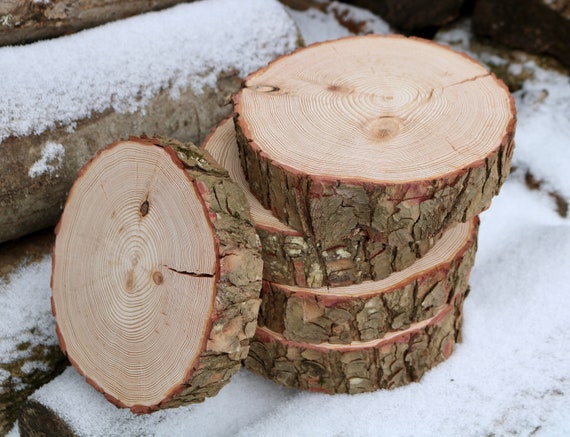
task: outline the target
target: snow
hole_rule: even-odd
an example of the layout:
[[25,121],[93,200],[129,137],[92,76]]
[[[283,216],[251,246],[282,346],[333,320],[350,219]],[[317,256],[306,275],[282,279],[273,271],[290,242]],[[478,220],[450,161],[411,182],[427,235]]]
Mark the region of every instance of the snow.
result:
[[[570,254],[570,219],[559,217],[553,199],[542,191],[530,191],[525,185],[523,171],[516,171],[511,175],[489,210],[482,214],[477,258],[471,277],[471,292],[466,301],[463,339],[448,360],[428,372],[420,382],[393,390],[356,395],[326,395],[286,389],[242,369],[219,394],[203,403],[138,417],[112,406],[71,368],[35,393],[34,397],[64,415],[80,435],[233,436],[427,436],[483,436],[487,435],[570,436],[570,299],[568,258]],[[522,65],[535,72],[515,95],[519,113],[514,162],[547,182],[549,188],[569,197],[570,177],[567,172],[570,137],[570,89],[567,76],[532,65]],[[43,329],[49,329],[49,258],[11,275],[9,284],[0,284],[0,295],[5,303],[0,309],[0,333],[11,328],[11,350],[32,316],[40,318]],[[336,29],[331,14],[310,11],[293,14],[302,30],[323,24],[322,39],[343,36],[346,30]],[[468,34],[457,29],[452,36],[462,44],[469,40]],[[499,61],[488,55],[484,61]],[[17,426],[9,436],[18,436]]]
[[[54,334],[55,324],[51,311],[49,280],[51,273],[51,262],[49,257],[45,257],[42,261],[20,269],[14,272],[5,280],[0,279],[0,329],[0,363],[9,363],[29,355],[28,350],[36,345],[54,345],[58,343]],[[18,345],[29,343],[28,347],[19,349]]]
[[179,5],[159,12],[153,12],[115,22],[68,36],[23,46],[0,47],[0,142],[11,135],[20,136],[40,133],[58,126],[73,127],[73,123],[96,113],[111,109],[123,113],[131,113],[141,109],[163,89],[170,88],[172,97],[176,98],[182,90],[189,88],[199,95],[205,86],[214,87],[219,72],[237,70],[242,77],[260,67],[279,54],[292,50],[296,45],[296,33],[293,22],[276,0],[211,0]]
[[61,166],[65,152],[64,146],[58,143],[48,142],[43,146],[40,159],[33,164],[30,168],[28,174],[31,179],[47,173],[51,175]]

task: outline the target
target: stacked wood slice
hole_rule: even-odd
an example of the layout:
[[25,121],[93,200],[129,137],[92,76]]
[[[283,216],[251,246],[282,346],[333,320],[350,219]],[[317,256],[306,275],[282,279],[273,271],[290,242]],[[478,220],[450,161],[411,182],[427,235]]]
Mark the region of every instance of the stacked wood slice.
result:
[[247,77],[240,92],[234,96],[235,135],[229,120],[222,123],[203,144],[241,186],[249,190],[248,199],[263,249],[264,278],[257,331],[245,367],[286,386],[333,393],[355,393],[394,387],[419,379],[424,372],[448,357],[460,335],[463,301],[468,291],[468,280],[475,255],[479,213],[487,208],[509,174],[515,126],[515,107],[507,88],[480,64],[443,46],[419,39],[370,35],[316,44],[282,57]]
[[60,345],[78,371],[113,403],[140,413],[202,400],[215,394],[240,367],[248,352],[249,340],[255,333],[262,269],[258,238],[249,220],[249,209],[242,192],[219,166],[201,148],[172,141],[134,137],[108,146],[83,168],[70,193],[58,227],[53,258],[52,303]]

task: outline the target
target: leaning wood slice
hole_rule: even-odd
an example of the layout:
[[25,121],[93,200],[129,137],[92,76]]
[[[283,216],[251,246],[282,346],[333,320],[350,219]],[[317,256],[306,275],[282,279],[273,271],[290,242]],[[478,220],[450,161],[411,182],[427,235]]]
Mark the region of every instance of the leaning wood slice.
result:
[[421,259],[405,270],[395,273],[382,281],[367,281],[362,284],[331,289],[324,288],[310,289],[264,282],[261,295],[262,301],[258,320],[259,326],[264,326],[290,340],[308,343],[327,343],[346,344],[355,341],[371,341],[393,331],[406,329],[412,324],[432,317],[457,295],[467,291],[470,272],[475,260],[478,225],[479,221],[476,217],[469,222],[458,224],[445,232],[441,240]]
[[53,259],[52,301],[61,347],[78,370],[113,403],[139,413],[200,401],[215,394],[240,367],[256,327],[262,269],[258,238],[249,220],[249,210],[242,191],[206,152],[190,144],[186,145],[169,140],[133,138],[110,145],[83,168],[71,191],[58,227]]
[[368,279],[379,280],[388,277],[391,273],[405,269],[426,253],[435,244],[439,236],[420,241],[391,246],[371,240],[360,235],[345,239],[342,246],[323,250],[315,242],[313,238],[304,236],[302,232],[297,231],[279,221],[269,210],[263,207],[251,192],[240,164],[234,125],[232,119],[226,119],[215,128],[202,145],[221,165],[227,169],[233,179],[245,192],[256,228],[262,243],[262,256],[264,263],[264,280],[276,283],[314,288],[325,286],[335,287],[356,284]]
[[467,220],[487,208],[509,173],[515,128],[515,104],[505,85],[476,61],[430,41],[398,36],[369,35],[319,43],[280,58],[247,78],[241,91],[234,96],[237,137],[244,169],[252,190],[264,206],[294,228],[314,237],[323,248],[341,247],[345,239],[362,234],[373,240],[393,245],[430,238],[454,222]]
[[245,361],[246,368],[284,386],[332,394],[339,393],[359,393],[398,387],[420,379],[424,373],[450,356],[456,342],[460,341],[462,318],[462,306],[464,294],[459,296],[432,318],[412,325],[406,331],[389,334],[380,339],[368,342],[354,342],[348,345],[313,344],[290,341],[265,327],[257,327],[256,336],[252,342],[249,354]]

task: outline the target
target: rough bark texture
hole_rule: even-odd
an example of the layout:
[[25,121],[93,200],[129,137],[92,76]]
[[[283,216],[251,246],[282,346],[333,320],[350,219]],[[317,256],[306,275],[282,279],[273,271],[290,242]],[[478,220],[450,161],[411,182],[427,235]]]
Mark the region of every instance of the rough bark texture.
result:
[[162,9],[182,2],[182,0],[127,0],[120,1],[98,0],[80,0],[76,1],[66,0],[37,1],[29,0],[8,0],[0,3],[0,46],[27,43],[42,39],[51,38],[76,32],[80,30],[145,12]]
[[378,280],[385,278],[394,272],[403,270],[425,254],[438,240],[441,235],[421,241],[392,246],[370,240],[361,235],[345,239],[344,246],[322,250],[314,239],[282,224],[267,210],[263,207],[251,192],[240,165],[233,120],[227,118],[214,129],[201,146],[208,151],[230,172],[230,176],[246,191],[256,229],[262,243],[262,255],[264,262],[264,280],[276,283],[303,287],[316,288],[324,286],[335,287],[359,283],[367,279]]
[[378,15],[393,26],[413,34],[421,33],[428,28],[437,28],[449,23],[460,16],[461,10],[464,0],[447,0],[434,2],[427,0],[344,0],[344,2],[367,9]]
[[473,30],[478,37],[491,38],[502,44],[536,53],[545,53],[553,56],[570,68],[570,5],[570,1],[566,0],[549,1],[545,0],[526,0],[522,1],[512,0],[501,1],[485,0],[477,0],[473,17]]
[[[204,151],[191,144],[183,144],[174,140],[138,138],[130,138],[129,141],[135,141],[150,147],[157,146],[163,147],[172,157],[175,164],[183,166],[189,178],[189,190],[193,185],[202,199],[206,216],[211,223],[218,253],[215,299],[198,357],[189,366],[186,380],[180,381],[180,385],[171,389],[171,395],[155,406],[135,405],[130,407],[133,412],[146,413],[157,409],[176,407],[184,404],[203,401],[206,397],[215,395],[239,369],[248,351],[250,338],[254,335],[260,302],[259,295],[261,285],[262,265],[259,240],[249,219],[249,209],[242,190],[230,179],[228,173],[222,168]],[[66,352],[66,342],[59,327],[60,322],[54,297],[52,297],[54,314],[58,325],[57,331],[62,349]],[[54,275],[57,268],[58,241],[56,237],[53,263]],[[95,388],[104,392],[89,375],[83,375]],[[126,406],[106,393],[107,399],[121,407]],[[73,357],[69,357],[79,372],[83,374]],[[60,232],[65,211],[55,233]],[[56,290],[52,274],[52,283],[55,298]],[[80,172],[88,171],[90,162]],[[120,141],[108,147],[118,147]],[[69,197],[73,196],[73,188]]]
[[257,226],[256,229],[262,242],[262,251],[264,262],[264,279],[273,283],[313,288],[325,286],[336,287],[360,283],[365,280],[378,280],[388,277],[391,273],[403,270],[425,254],[437,242],[441,235],[419,241],[392,246],[382,243],[373,241],[362,235],[344,239],[342,246],[323,250],[315,243],[313,238],[302,236],[295,232],[289,233]]
[[24,403],[19,412],[18,424],[20,435],[24,437],[74,437],[76,434],[70,428],[62,418],[57,415],[53,410],[34,400],[30,399]]
[[245,363],[246,368],[283,386],[331,394],[342,393],[354,394],[382,389],[390,389],[420,380],[424,373],[450,356],[456,342],[460,341],[462,321],[462,306],[464,295],[458,295],[456,299],[426,323],[413,326],[408,330],[373,342],[336,347],[326,344],[317,345],[286,340],[266,328],[258,328]]
[[342,249],[352,244],[353,239],[364,239],[374,243],[395,246],[409,242],[426,240],[433,237],[455,222],[465,222],[489,207],[492,199],[496,195],[509,174],[514,143],[514,117],[501,143],[493,153],[468,168],[448,174],[434,180],[425,180],[401,184],[339,183],[335,180],[327,180],[292,172],[273,164],[267,156],[249,146],[250,142],[236,121],[237,137],[243,167],[253,192],[264,206],[270,209],[282,220],[294,228],[314,237],[323,250]]
[[390,332],[406,329],[412,324],[432,317],[459,294],[463,293],[467,290],[470,272],[474,262],[476,251],[477,226],[473,226],[471,237],[451,261],[434,266],[431,270],[417,273],[389,289],[380,288],[377,292],[364,295],[342,293],[342,288],[331,290],[326,293],[315,293],[310,290],[297,287],[289,287],[264,281],[261,295],[262,299],[258,321],[259,325],[266,327],[288,340],[309,343],[349,344],[355,341],[370,341],[377,339]]

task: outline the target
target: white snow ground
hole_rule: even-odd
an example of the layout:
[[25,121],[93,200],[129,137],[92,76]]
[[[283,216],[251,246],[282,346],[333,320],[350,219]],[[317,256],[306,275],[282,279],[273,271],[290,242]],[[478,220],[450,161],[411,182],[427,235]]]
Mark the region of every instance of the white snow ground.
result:
[[[482,214],[478,254],[471,278],[471,293],[466,302],[463,340],[448,360],[432,370],[418,383],[393,390],[357,395],[327,395],[284,389],[243,369],[217,396],[199,404],[139,417],[111,406],[71,369],[36,393],[37,397],[53,397],[60,387],[73,387],[78,392],[69,399],[86,398],[85,403],[66,404],[64,393],[59,392],[60,407],[87,435],[232,436],[489,436],[570,436],[570,258],[570,219],[558,216],[553,199],[542,191],[528,191],[521,171],[517,171],[509,179],[489,210]],[[570,137],[569,82],[567,76],[537,68],[535,78],[527,81],[516,95],[519,113],[514,162],[546,181],[548,188],[569,197],[570,177],[568,173]],[[21,289],[22,299],[31,292],[49,299],[49,262],[48,258],[37,265],[24,268],[12,276],[26,278],[26,286]],[[322,23],[333,22],[332,16],[313,12],[294,14],[303,33],[316,19],[325,30],[324,39],[341,36]],[[544,90],[542,97],[529,100],[534,90]],[[0,284],[0,296],[11,286]],[[88,405],[91,412],[80,411],[81,405]],[[10,435],[19,435],[16,427]]]

